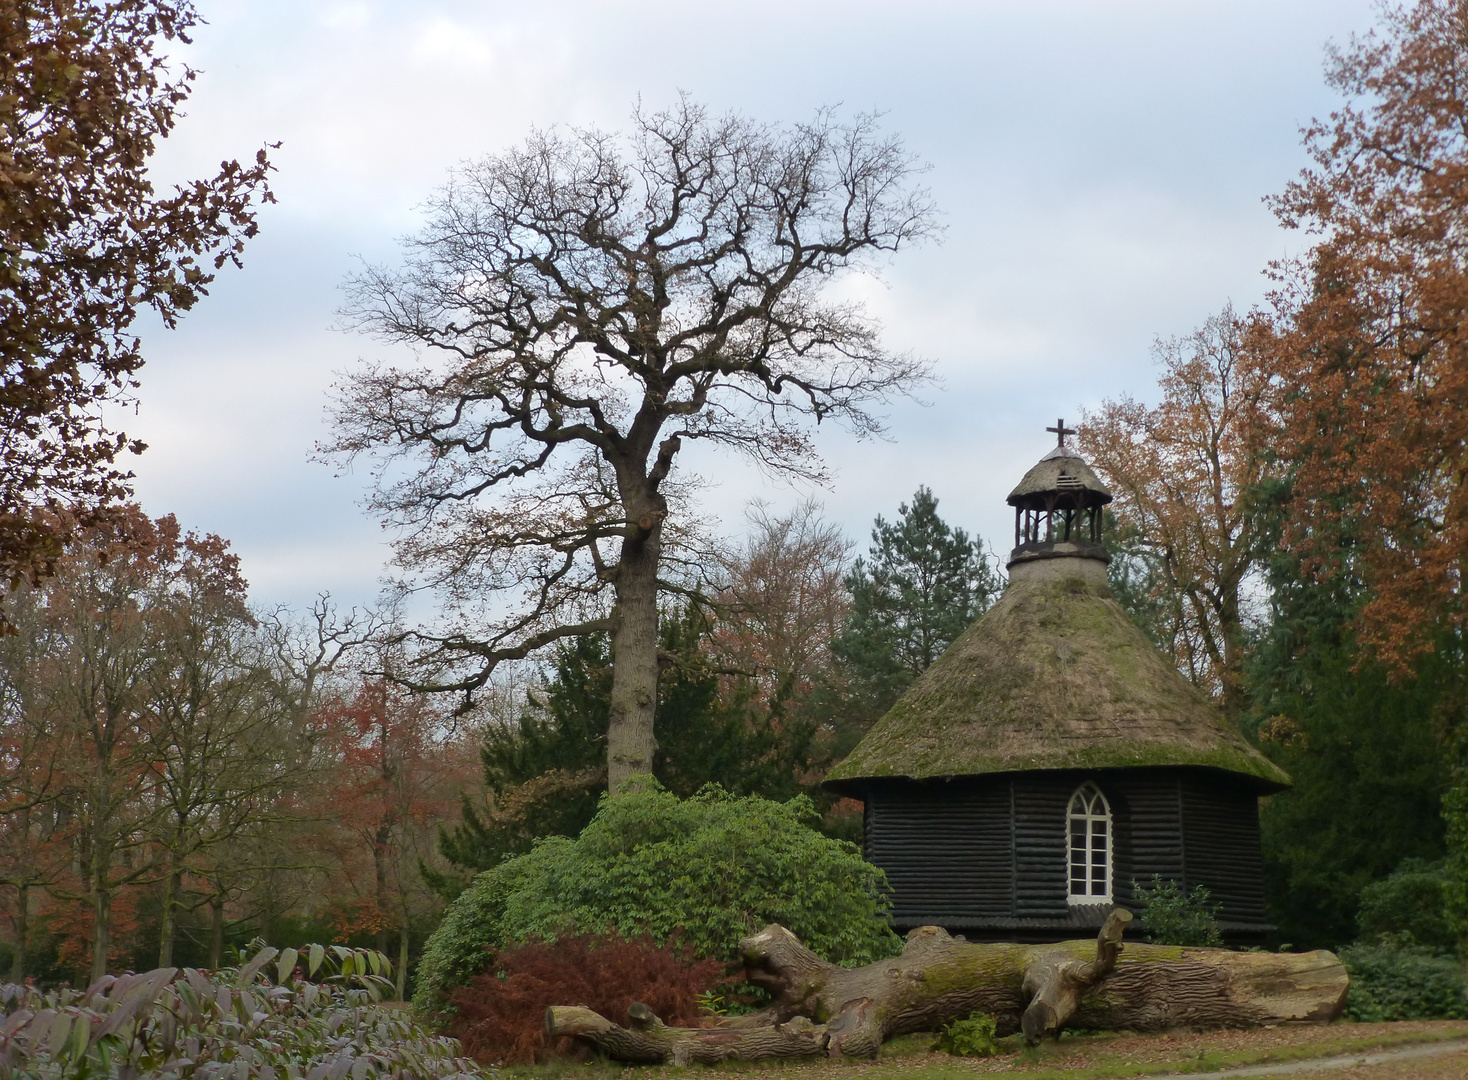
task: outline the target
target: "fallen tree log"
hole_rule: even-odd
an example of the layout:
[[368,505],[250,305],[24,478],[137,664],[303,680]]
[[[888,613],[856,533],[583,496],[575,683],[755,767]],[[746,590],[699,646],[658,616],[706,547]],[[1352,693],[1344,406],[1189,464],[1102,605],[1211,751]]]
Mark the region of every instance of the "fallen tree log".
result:
[[1331,952],[1280,954],[1121,943],[1130,914],[1117,908],[1095,940],[1036,945],[967,943],[934,926],[911,931],[901,956],[850,970],[823,961],[783,927],[773,925],[739,943],[747,980],[768,990],[773,1006],[714,1028],[669,1028],[645,1009],[634,1015],[632,1028],[624,1028],[582,1007],[554,1007],[547,1011],[547,1033],[574,1037],[616,1061],[682,1063],[777,1057],[874,1056],[883,1041],[899,1035],[936,1029],[978,1011],[993,1015],[999,1036],[1021,1031],[1032,1044],[1069,1026],[1146,1032],[1181,1027],[1245,1027],[1294,1022],[1327,1022],[1340,1014],[1349,982],[1345,969]]

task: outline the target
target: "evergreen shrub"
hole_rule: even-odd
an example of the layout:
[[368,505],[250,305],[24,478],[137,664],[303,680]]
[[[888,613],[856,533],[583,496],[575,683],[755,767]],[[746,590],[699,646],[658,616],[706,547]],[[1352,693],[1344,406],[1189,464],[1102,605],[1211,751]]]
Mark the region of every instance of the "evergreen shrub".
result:
[[1409,858],[1403,860],[1392,874],[1383,880],[1371,883],[1362,890],[1357,920],[1361,941],[1377,941],[1384,935],[1395,935],[1415,944],[1451,951],[1457,943],[1449,924],[1446,908],[1446,889],[1448,878],[1443,861],[1430,862],[1422,859]]
[[723,975],[723,963],[696,959],[688,947],[660,947],[649,936],[631,942],[608,936],[571,935],[549,942],[498,950],[486,970],[453,992],[451,1000],[456,1012],[448,1032],[458,1038],[469,1055],[486,1064],[528,1064],[548,1057],[545,1012],[551,1005],[580,1004],[623,1026],[631,1026],[627,1008],[636,1001],[646,1004],[664,1023],[675,1026],[698,1026],[702,1014],[701,1002]]
[[1341,948],[1339,955],[1351,978],[1345,1009],[1346,1019],[1367,1022],[1443,1019],[1462,1019],[1468,1016],[1468,983],[1462,969],[1456,961],[1425,946],[1406,944],[1388,937],[1378,944],[1359,943]]
[[733,962],[739,939],[774,921],[787,927],[815,952],[837,963],[859,965],[898,953],[901,943],[887,924],[886,876],[862,858],[856,845],[822,836],[813,826],[819,821],[813,802],[802,795],[782,804],[755,796],[736,797],[713,785],[684,800],[655,786],[608,799],[578,838],[552,837],[538,842],[531,851],[477,877],[453,905],[428,944],[419,968],[415,1004],[427,1012],[443,1011],[451,991],[487,967],[493,949],[580,933],[612,933],[628,940],[646,935],[659,944],[678,938],[697,958]]
[[1186,894],[1176,880],[1165,880],[1154,874],[1150,887],[1134,883],[1134,892],[1142,908],[1138,923],[1148,941],[1157,944],[1196,947],[1217,947],[1223,943],[1216,916],[1217,905],[1209,902],[1209,890],[1199,885]]

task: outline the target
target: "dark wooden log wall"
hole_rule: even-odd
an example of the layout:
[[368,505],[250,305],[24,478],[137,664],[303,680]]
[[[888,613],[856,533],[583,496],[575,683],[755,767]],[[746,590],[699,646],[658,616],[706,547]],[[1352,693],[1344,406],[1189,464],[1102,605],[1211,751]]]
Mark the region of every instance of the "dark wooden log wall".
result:
[[1088,773],[1023,773],[922,784],[894,781],[873,783],[867,792],[865,815],[866,856],[886,871],[894,892],[894,922],[901,930],[929,923],[971,936],[1003,936],[1028,929],[1099,924],[1100,911],[1074,909],[1067,904],[1065,815],[1070,796],[1087,778],[1096,781],[1110,802],[1113,818],[1113,897],[1118,904],[1134,906],[1132,882],[1149,883],[1154,875],[1209,888],[1225,928],[1263,930],[1265,918],[1256,794],[1247,783],[1204,770],[1138,769]]

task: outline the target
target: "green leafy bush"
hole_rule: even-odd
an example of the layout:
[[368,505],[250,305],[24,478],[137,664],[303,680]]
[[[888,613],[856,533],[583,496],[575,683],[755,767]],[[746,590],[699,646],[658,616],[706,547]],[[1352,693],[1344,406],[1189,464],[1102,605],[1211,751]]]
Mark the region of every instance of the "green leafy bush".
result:
[[0,985],[0,1077],[51,1078],[99,1076],[156,1078],[162,1080],[247,1076],[268,1080],[299,1080],[306,1077],[388,1078],[395,1080],[482,1077],[477,1065],[461,1056],[456,1041],[427,1033],[404,1010],[388,1010],[379,1005],[392,965],[379,953],[335,947],[308,946],[306,950],[263,948],[242,967],[206,975],[194,969],[163,968],[137,975],[105,976],[84,991],[65,989],[48,993],[15,984]]
[[943,1028],[932,1049],[956,1056],[973,1057],[985,1057],[994,1055],[999,1050],[995,1040],[996,1022],[993,1016],[976,1011],[967,1018],[951,1022]]
[[490,951],[505,945],[552,940],[566,932],[613,933],[626,939],[647,935],[659,943],[678,937],[700,959],[734,960],[739,939],[773,921],[788,927],[818,953],[838,963],[863,964],[898,952],[901,944],[886,923],[885,875],[863,860],[855,845],[823,836],[812,827],[819,819],[814,806],[804,795],[782,804],[754,796],[739,798],[711,785],[685,801],[661,789],[631,792],[603,802],[597,815],[576,840],[557,836],[541,841],[529,852],[479,876],[452,906],[427,946],[419,968],[415,1004],[429,1012],[443,1010],[448,993],[486,967]]
[[1442,1019],[1462,1019],[1468,1016],[1468,983],[1462,969],[1454,959],[1434,952],[1431,948],[1388,939],[1378,944],[1359,943],[1342,948],[1339,955],[1351,978],[1345,1009],[1346,1019],[1367,1022]]
[[1409,857],[1403,860],[1389,877],[1368,885],[1362,890],[1358,918],[1358,927],[1362,941],[1376,941],[1384,935],[1406,936],[1409,942],[1442,950],[1453,950],[1457,943],[1448,922],[1445,890],[1448,880],[1443,860],[1432,862]]
[[502,926],[508,897],[527,879],[535,881],[540,862],[552,852],[536,848],[525,855],[507,860],[499,866],[476,876],[468,887],[451,903],[438,927],[427,941],[416,973],[414,1006],[427,1013],[442,1011],[445,994],[453,988],[466,984],[487,965],[492,953],[507,943]]
[[1177,881],[1154,875],[1150,887],[1134,883],[1135,896],[1142,907],[1138,924],[1149,942],[1167,945],[1216,947],[1223,943],[1216,915],[1218,906],[1209,902],[1210,891],[1200,885],[1185,893]]

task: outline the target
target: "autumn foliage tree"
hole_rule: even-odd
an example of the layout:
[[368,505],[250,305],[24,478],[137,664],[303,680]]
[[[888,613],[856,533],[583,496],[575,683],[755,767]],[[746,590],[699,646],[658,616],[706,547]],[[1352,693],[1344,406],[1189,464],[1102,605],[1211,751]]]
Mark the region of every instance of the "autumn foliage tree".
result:
[[[353,896],[340,898],[335,927],[344,938],[363,931],[374,935],[378,950],[386,954],[391,937],[397,940],[397,989],[401,998],[407,975],[410,933],[422,910],[433,906],[418,869],[432,856],[436,825],[451,814],[458,792],[469,781],[469,754],[463,741],[429,703],[386,678],[362,680],[349,694],[335,699],[318,710],[312,720],[328,757],[315,785],[321,819],[335,824],[347,847],[336,853],[334,864],[351,881]],[[330,833],[319,833],[317,842],[331,846]]]
[[1153,408],[1127,396],[1107,403],[1081,422],[1080,449],[1105,478],[1115,497],[1112,507],[1120,534],[1131,538],[1143,561],[1159,628],[1183,672],[1196,684],[1219,696],[1226,713],[1237,720],[1247,704],[1244,668],[1244,586],[1259,565],[1258,496],[1270,460],[1260,445],[1269,423],[1263,409],[1268,380],[1247,350],[1247,324],[1227,307],[1192,334],[1158,343],[1160,402]]
[[764,702],[802,700],[840,680],[830,646],[848,615],[851,601],[844,585],[851,544],[838,527],[823,518],[820,504],[807,498],[786,514],[776,514],[764,503],[751,504],[746,516],[749,531],[742,545],[725,557],[726,583],[716,596],[718,612],[711,646],[723,664],[754,679]]
[[397,559],[447,600],[446,628],[411,635],[422,647],[418,686],[474,692],[503,661],[524,658],[559,640],[598,631],[611,634],[613,667],[607,751],[610,788],[654,768],[660,594],[698,584],[699,561],[677,556],[697,526],[675,468],[684,445],[697,439],[790,476],[821,474],[806,421],[844,421],[863,435],[878,429],[871,406],[922,377],[924,365],[882,347],[874,321],[825,286],[931,234],[933,211],[910,156],[867,116],[843,126],[825,111],[806,124],[777,129],[736,116],[715,117],[685,98],[667,112],[637,112],[625,137],[592,130],[534,134],[524,146],[462,167],[429,202],[428,219],[399,269],[368,268],[348,283],[347,323],[425,351],[407,367],[378,366],[356,374],[340,393],[333,453],[391,459],[374,506],[403,530]]
[[117,455],[143,446],[103,424],[101,405],[127,397],[143,360],[132,326],[139,312],[151,308],[169,327],[203,295],[219,267],[239,260],[244,241],[255,234],[258,204],[271,201],[265,150],[246,165],[226,160],[217,175],[158,194],[148,176],[148,160],[175,123],[197,73],[182,65],[170,66],[162,51],[170,42],[186,41],[199,16],[186,0],[3,0],[0,5],[0,241],[0,534],[0,581],[47,573],[73,527],[126,494],[129,475],[117,462]]
[[1292,496],[1284,541],[1304,557],[1306,573],[1329,576],[1347,559],[1368,590],[1360,615],[1361,640],[1401,673],[1447,629],[1464,625],[1463,587],[1468,551],[1468,257],[1468,80],[1468,9],[1456,0],[1382,5],[1380,30],[1331,53],[1326,77],[1348,100],[1326,120],[1312,123],[1305,135],[1314,163],[1272,203],[1281,222],[1318,238],[1300,261],[1279,265],[1275,309],[1261,327],[1262,355],[1291,470]]
[[9,835],[25,845],[16,888],[24,904],[27,883],[43,885],[56,900],[84,904],[89,916],[73,937],[75,946],[90,945],[92,976],[103,974],[111,957],[119,897],[131,908],[136,885],[167,880],[161,953],[171,950],[178,887],[188,859],[208,845],[221,819],[242,806],[252,747],[242,735],[266,722],[255,702],[251,721],[243,720],[244,702],[231,699],[239,681],[251,679],[234,635],[249,622],[237,559],[217,537],[184,533],[172,517],[151,520],[131,507],[83,530],[42,588],[20,584],[6,599],[17,637],[44,648],[8,647],[1,676],[11,699],[3,726],[15,785],[1,808]]

